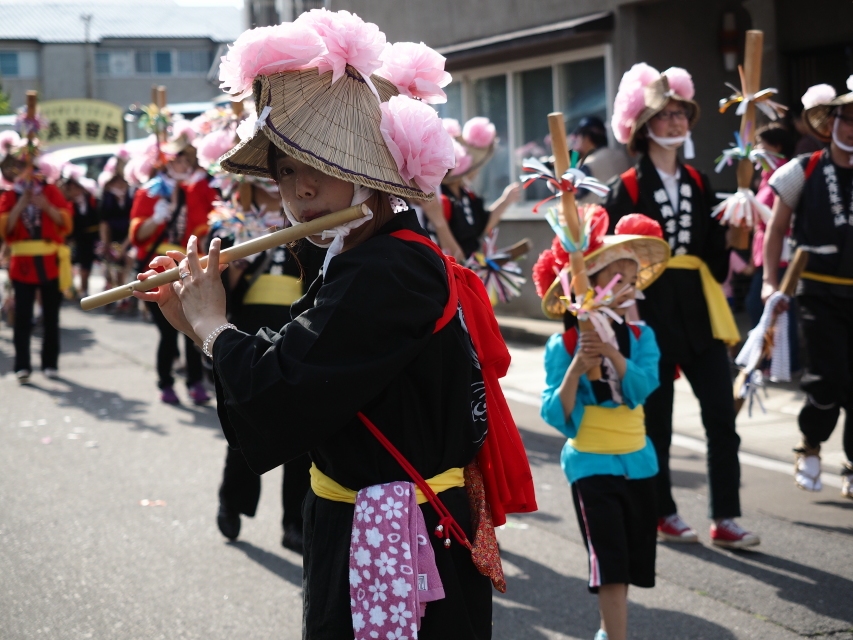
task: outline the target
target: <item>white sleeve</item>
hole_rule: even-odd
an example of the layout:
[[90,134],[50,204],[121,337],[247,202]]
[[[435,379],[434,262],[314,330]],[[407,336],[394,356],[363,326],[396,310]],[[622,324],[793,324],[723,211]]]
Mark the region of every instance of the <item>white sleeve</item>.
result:
[[796,209],[803,191],[806,179],[804,170],[800,161],[796,158],[778,169],[772,176],[769,181],[769,185],[785,204],[792,209]]

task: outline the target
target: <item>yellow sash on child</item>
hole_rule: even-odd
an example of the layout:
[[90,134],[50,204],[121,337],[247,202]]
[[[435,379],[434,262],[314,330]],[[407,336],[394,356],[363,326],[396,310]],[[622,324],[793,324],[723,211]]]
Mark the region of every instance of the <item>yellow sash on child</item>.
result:
[[645,448],[645,435],[644,412],[642,405],[636,407],[632,410],[623,404],[613,408],[594,405],[585,406],[582,420],[575,438],[568,441],[578,451],[601,454],[628,454]]
[[705,262],[699,256],[689,255],[673,256],[666,266],[671,269],[681,269],[698,270],[702,284],[703,291],[709,311],[712,331],[714,338],[721,340],[730,345],[735,345],[739,343],[741,338],[727,300],[721,286],[714,278]]
[[[333,501],[355,504],[357,492],[342,486],[321,471],[313,463],[310,469],[311,483],[311,488],[317,496]],[[427,485],[437,494],[453,487],[465,487],[463,468],[452,468],[432,478],[426,480]],[[416,489],[417,504],[423,504],[427,502],[427,498],[417,486]]]
[[59,291],[65,291],[71,287],[72,281],[71,249],[67,245],[44,240],[21,240],[10,243],[11,255],[18,257],[31,257],[51,255],[56,255],[59,273]]
[[279,275],[263,274],[258,277],[246,293],[242,304],[249,305],[257,304],[262,305],[275,305],[288,306],[292,304],[302,296],[302,284],[298,278],[286,275]]

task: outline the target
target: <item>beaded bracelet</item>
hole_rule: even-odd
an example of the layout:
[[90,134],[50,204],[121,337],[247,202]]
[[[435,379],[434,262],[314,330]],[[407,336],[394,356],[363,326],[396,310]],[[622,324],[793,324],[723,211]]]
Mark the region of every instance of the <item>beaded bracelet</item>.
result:
[[237,329],[236,325],[228,323],[218,327],[211,332],[204,341],[202,346],[202,350],[205,356],[212,358],[212,353],[210,349],[213,343],[220,333],[227,329]]

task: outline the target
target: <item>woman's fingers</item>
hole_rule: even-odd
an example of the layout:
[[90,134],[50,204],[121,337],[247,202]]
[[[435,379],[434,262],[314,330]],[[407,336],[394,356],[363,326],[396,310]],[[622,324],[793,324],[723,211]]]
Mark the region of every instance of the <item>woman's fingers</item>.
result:
[[220,238],[214,238],[210,244],[210,250],[208,255],[207,272],[218,275],[221,271],[219,262],[220,254],[221,242]]
[[199,261],[198,248],[198,240],[196,236],[191,235],[187,247],[187,254],[188,270],[194,277],[201,275],[203,271]]

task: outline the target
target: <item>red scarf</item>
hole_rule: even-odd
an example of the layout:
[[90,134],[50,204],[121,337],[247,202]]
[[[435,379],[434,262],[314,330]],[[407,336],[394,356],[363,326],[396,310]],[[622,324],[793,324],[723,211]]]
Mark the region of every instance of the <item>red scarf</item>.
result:
[[436,322],[436,332],[445,326],[456,314],[457,302],[461,305],[467,329],[478,357],[485,386],[488,430],[486,439],[478,455],[478,462],[483,475],[486,497],[491,509],[494,526],[500,526],[506,522],[506,514],[532,512],[537,510],[531,471],[521,438],[500,386],[499,379],[506,375],[510,362],[510,355],[503,339],[485,288],[479,277],[470,270],[456,263],[454,259],[443,254],[437,245],[413,231],[403,230],[390,234],[401,240],[418,242],[433,249],[444,261],[450,290],[450,295],[443,316]]

